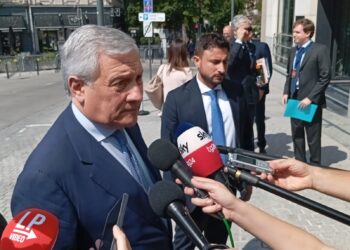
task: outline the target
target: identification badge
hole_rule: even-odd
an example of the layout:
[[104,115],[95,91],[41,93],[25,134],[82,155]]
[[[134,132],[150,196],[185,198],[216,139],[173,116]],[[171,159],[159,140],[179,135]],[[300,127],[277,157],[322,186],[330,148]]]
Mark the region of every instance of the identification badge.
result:
[[297,73],[295,69],[292,69],[291,72],[291,77],[294,78],[297,76]]

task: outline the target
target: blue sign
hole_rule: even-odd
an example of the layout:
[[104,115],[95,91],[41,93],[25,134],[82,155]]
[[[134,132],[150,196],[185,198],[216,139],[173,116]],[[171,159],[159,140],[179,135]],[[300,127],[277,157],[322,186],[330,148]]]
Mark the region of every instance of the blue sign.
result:
[[153,0],[145,0],[143,1],[144,11],[142,12],[147,13],[152,13],[153,11]]

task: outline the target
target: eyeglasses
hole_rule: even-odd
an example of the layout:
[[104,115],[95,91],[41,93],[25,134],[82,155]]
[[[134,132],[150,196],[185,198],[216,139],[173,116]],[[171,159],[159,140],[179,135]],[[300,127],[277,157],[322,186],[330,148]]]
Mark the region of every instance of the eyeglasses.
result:
[[254,29],[252,27],[248,27],[244,29],[247,31],[250,32]]

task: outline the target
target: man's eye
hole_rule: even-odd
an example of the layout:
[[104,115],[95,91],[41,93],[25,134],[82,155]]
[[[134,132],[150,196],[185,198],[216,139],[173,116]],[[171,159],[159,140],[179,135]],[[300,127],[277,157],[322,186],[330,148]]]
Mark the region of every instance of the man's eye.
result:
[[118,89],[118,90],[123,89],[124,89],[127,84],[127,82],[123,81],[119,81],[117,82],[113,82],[111,85],[111,87]]

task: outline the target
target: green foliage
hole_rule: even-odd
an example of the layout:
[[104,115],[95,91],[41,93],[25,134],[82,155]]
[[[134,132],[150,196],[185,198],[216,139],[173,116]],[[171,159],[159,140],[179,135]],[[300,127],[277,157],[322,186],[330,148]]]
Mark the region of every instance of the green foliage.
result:
[[151,44],[154,45],[159,45],[161,44],[161,40],[159,36],[156,36],[152,38],[142,37],[140,39],[140,45],[148,45],[148,42],[150,38],[151,40]]
[[[165,28],[171,31],[181,31],[183,26],[189,36],[193,37],[198,32],[194,28],[196,23],[203,23],[204,20],[208,21],[209,25],[203,28],[202,31],[216,31],[221,33],[221,31],[224,25],[228,24],[231,18],[231,0],[153,0],[154,12],[164,12],[166,15],[166,21],[161,25]],[[138,22],[138,13],[143,11],[143,0],[125,0],[125,6],[127,6],[127,14],[126,21],[128,27],[139,27],[142,33],[142,22]],[[244,0],[235,0],[235,14],[242,13],[244,6]]]

